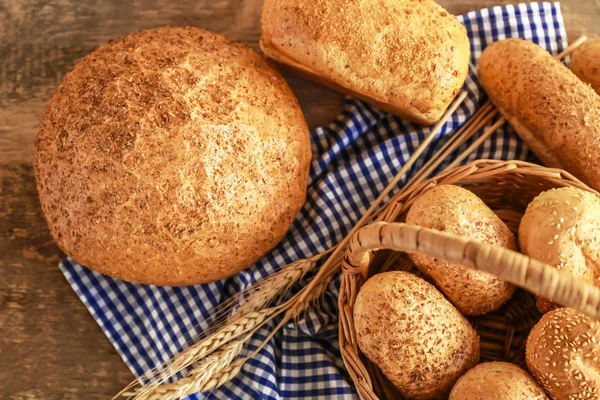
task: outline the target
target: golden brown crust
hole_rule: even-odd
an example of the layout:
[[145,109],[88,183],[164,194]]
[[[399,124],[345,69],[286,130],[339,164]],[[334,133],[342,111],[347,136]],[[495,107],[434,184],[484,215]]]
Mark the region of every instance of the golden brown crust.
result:
[[[594,271],[600,271],[600,198],[594,194],[577,188],[566,187],[546,191],[537,196],[528,206],[519,226],[519,241],[522,252],[532,258],[553,266],[562,272],[584,280],[593,284],[594,278]],[[546,299],[538,298],[538,307],[544,314],[557,306]]]
[[281,240],[304,202],[310,162],[310,144],[308,130],[296,99],[281,76],[253,51],[220,35],[197,28],[162,28],[140,32],[101,47],[81,60],[66,76],[51,99],[41,119],[35,159],[35,168],[42,207],[53,235],[62,249],[81,263],[108,275],[136,282],[165,285],[183,285],[207,282],[230,276],[258,260]]
[[[503,221],[478,197],[466,189],[451,185],[439,185],[419,196],[412,205],[407,215],[406,222],[468,238],[481,242],[500,246],[513,250],[517,250],[516,240],[513,234]],[[468,315],[480,315],[499,308],[504,302],[510,298],[515,290],[514,286],[492,275],[440,260],[421,254],[409,254],[410,258],[421,271],[432,277],[436,284],[462,313]]]
[[595,188],[600,190],[600,97],[587,85],[583,83],[561,63],[540,47],[531,42],[519,39],[508,39],[491,44],[484,50],[479,63],[479,72],[482,84],[490,98],[519,134],[539,158],[548,165],[565,169]]
[[455,17],[431,0],[360,0],[351,2],[343,0],[266,0],[263,5],[262,20],[261,48],[267,56],[301,71],[303,75],[327,82],[329,86],[372,102],[395,114],[420,123],[431,124],[437,121],[463,85],[468,69],[470,50],[466,30]]
[[447,395],[458,378],[479,361],[479,337],[466,319],[430,284],[410,273],[394,271],[375,275],[366,282],[360,290],[354,306],[354,320],[359,347],[364,354],[378,366],[406,397],[413,399],[432,399]]
[[486,362],[478,365],[470,370],[459,379],[453,388],[448,400],[549,400],[541,387],[538,384],[529,374],[514,364],[503,362]]
[[531,331],[527,341],[526,350],[526,362],[531,373],[553,400],[596,400],[600,398],[600,324],[570,308],[560,308],[544,315],[540,321]]
[[592,88],[600,95],[600,40],[592,40],[586,42],[572,52],[571,57],[570,70],[584,82],[591,85]]

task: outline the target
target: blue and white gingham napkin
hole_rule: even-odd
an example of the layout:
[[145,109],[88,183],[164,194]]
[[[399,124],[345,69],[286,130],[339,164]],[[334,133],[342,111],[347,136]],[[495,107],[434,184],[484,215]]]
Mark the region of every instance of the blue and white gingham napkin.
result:
[[[128,283],[105,276],[87,269],[71,259],[64,260],[60,266],[67,279],[134,374],[139,376],[153,367],[170,359],[210,325],[214,308],[233,294],[295,260],[311,256],[328,248],[342,239],[409,157],[429,130],[380,111],[361,101],[347,99],[343,113],[327,127],[318,128],[311,132],[313,157],[307,200],[286,237],[271,253],[251,268],[229,279],[203,285],[178,288],[149,286]],[[355,398],[355,391],[345,370],[338,347],[337,323],[338,319],[337,298],[339,283],[338,279],[331,284],[319,307],[311,308],[299,321],[288,323],[242,370],[232,381],[209,393],[191,397],[217,399],[308,399]],[[483,94],[477,79],[476,65],[483,48],[491,42],[509,37],[519,37],[532,40],[554,54],[566,47],[566,37],[559,3],[532,3],[491,8],[469,13],[460,17],[468,32],[471,43],[471,69],[465,84],[469,96],[441,131],[438,138],[409,172],[410,177],[482,103]],[[503,159],[525,159],[531,155],[508,127],[491,136],[466,162],[480,158]],[[276,320],[256,334],[245,351],[249,353],[268,335]],[[457,155],[468,147],[467,142],[452,155]]]

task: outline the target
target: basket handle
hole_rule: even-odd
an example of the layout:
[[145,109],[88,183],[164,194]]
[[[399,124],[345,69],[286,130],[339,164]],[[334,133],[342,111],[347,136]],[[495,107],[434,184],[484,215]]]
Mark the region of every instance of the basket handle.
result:
[[600,321],[600,289],[591,284],[568,275],[559,273],[557,269],[514,251],[497,246],[473,241],[467,238],[455,236],[442,232],[410,224],[378,222],[364,227],[357,231],[350,241],[346,257],[343,263],[344,274],[361,274],[366,280],[372,250],[387,249],[412,253],[420,253],[473,269],[489,273],[561,305],[573,308]]

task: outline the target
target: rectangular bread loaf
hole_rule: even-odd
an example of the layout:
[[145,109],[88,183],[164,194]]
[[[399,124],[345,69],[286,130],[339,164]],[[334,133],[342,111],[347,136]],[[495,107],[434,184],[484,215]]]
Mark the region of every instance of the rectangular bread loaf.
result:
[[389,112],[421,124],[432,124],[439,120],[464,83],[468,69],[470,49],[466,30],[455,17],[431,0],[356,0],[351,2],[342,0],[265,0],[262,13],[262,32],[260,45],[265,55],[297,71],[302,75],[338,90],[372,103]]

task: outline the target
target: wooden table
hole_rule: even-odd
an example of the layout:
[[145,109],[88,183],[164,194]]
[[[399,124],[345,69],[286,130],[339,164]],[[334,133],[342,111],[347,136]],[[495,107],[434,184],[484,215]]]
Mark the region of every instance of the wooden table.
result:
[[[256,49],[259,36],[260,0],[140,0],[133,2],[114,0],[0,0],[0,399],[85,399],[108,398],[134,378],[57,268],[62,255],[49,234],[39,207],[31,164],[38,118],[47,100],[62,77],[75,62],[99,44],[137,30],[167,25],[194,25],[227,34]],[[311,128],[329,122],[341,109],[342,95],[290,75],[286,75],[302,106]],[[591,36],[600,36],[600,0],[571,0],[562,6],[569,38],[573,40],[583,32]],[[510,3],[505,1],[447,0],[440,2],[455,14],[489,6]]]

